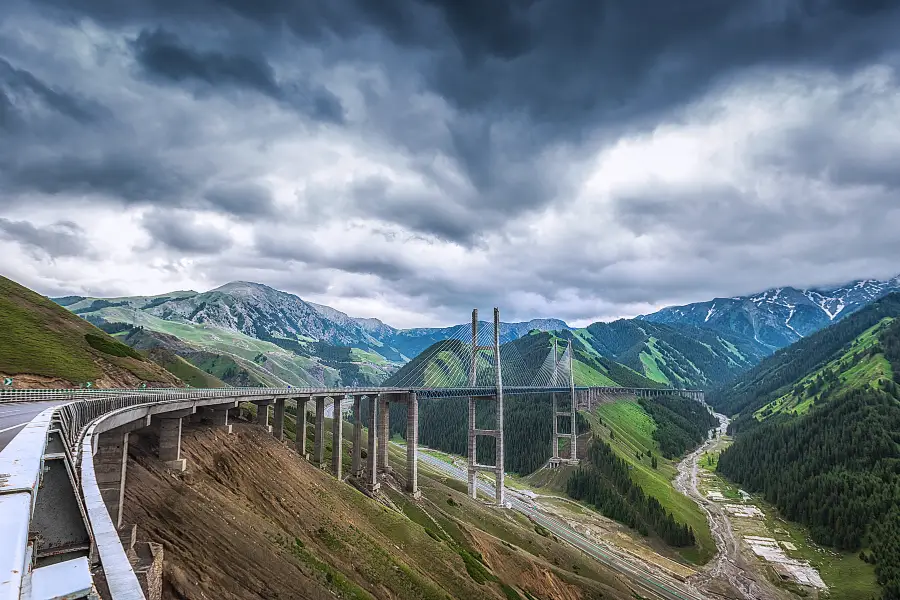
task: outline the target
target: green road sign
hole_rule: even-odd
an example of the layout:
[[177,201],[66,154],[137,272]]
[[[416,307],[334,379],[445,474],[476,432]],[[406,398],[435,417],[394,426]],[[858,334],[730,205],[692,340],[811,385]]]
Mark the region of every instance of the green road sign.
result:
[[88,381],[85,385],[86,388],[92,388],[93,386],[92,382]]
[[3,381],[3,385],[6,386],[11,386],[13,383],[13,379],[9,377],[5,377]]
[[140,389],[146,389],[147,385],[146,382],[142,382],[140,387],[142,388]]

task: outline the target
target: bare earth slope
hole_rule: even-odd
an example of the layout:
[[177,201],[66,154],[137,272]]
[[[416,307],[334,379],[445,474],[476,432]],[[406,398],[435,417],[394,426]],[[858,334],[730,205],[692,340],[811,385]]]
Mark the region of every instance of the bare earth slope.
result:
[[389,488],[386,495],[399,505],[403,512],[380,504],[308,463],[256,426],[236,424],[234,433],[226,436],[212,428],[185,426],[183,444],[189,471],[176,475],[164,471],[156,459],[151,435],[135,444],[129,464],[125,522],[138,524],[142,537],[165,544],[166,597],[198,599],[315,598],[567,598],[633,598],[627,584],[574,551],[536,533],[530,522],[471,502],[463,493],[427,476],[421,476],[424,499],[415,504]]

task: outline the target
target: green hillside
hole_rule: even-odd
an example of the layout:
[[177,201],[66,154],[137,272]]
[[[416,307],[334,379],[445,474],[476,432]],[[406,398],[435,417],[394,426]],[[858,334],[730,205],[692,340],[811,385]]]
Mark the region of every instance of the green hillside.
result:
[[[646,495],[657,499],[664,509],[672,515],[675,521],[690,527],[695,537],[695,545],[678,550],[684,558],[696,563],[706,563],[715,553],[715,546],[706,517],[694,501],[675,490],[673,481],[677,472],[676,465],[680,459],[680,455],[667,458],[661,447],[659,426],[638,399],[631,398],[600,405],[591,413],[585,415],[598,442],[608,444],[616,456],[625,462],[633,482],[639,486]],[[702,418],[698,429],[704,430],[703,437],[709,422]],[[671,427],[671,423],[666,421],[665,427]]]
[[598,322],[575,332],[578,338],[596,354],[613,360],[660,384],[677,388],[708,388],[722,384],[753,366],[770,353],[769,348],[754,340],[695,327],[666,325],[636,319],[608,323]]
[[900,294],[891,294],[827,328],[813,334],[777,352],[734,380],[707,395],[707,401],[715,408],[726,414],[753,413],[791,392],[794,385],[804,378],[814,373],[830,361],[839,359],[848,352],[854,353],[851,345],[855,343],[866,344],[866,340],[856,340],[885,319],[900,317]]
[[143,382],[160,386],[175,386],[180,384],[177,378],[122,343],[46,298],[0,275],[0,329],[3,333],[4,343],[0,345],[0,374],[13,376],[17,387],[24,385],[35,386],[41,383],[28,376],[36,376],[55,380],[54,385],[84,385],[90,382],[94,387],[133,387]]
[[170,351],[163,348],[156,348],[148,352],[148,357],[159,365],[175,375],[189,386],[196,388],[221,388],[228,386],[222,380],[199,368],[187,360]]
[[761,364],[759,369],[736,385],[741,394],[732,405],[725,390],[719,398],[722,405],[742,408],[746,412],[735,421],[736,441],[720,457],[717,470],[749,491],[760,492],[788,518],[808,526],[814,540],[844,552],[858,553],[874,565],[885,600],[900,599],[900,424],[900,319],[895,318],[900,310],[900,296],[895,294],[792,346]]

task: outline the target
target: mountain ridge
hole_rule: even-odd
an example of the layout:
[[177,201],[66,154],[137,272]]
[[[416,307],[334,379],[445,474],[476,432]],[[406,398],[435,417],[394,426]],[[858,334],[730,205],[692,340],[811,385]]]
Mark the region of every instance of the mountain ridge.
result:
[[849,315],[894,291],[900,291],[900,276],[885,280],[864,279],[837,286],[803,289],[792,287],[776,287],[752,295],[714,298],[708,301],[664,308],[656,312],[636,317],[641,320],[672,325],[689,325],[722,331],[728,331],[749,337],[776,350],[787,346]]

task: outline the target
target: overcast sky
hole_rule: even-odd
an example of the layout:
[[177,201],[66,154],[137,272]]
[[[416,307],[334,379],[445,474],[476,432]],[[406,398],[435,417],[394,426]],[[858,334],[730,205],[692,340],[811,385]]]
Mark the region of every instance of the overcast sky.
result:
[[900,274],[900,2],[891,0],[41,0],[2,0],[0,8],[0,272],[47,295],[155,294],[178,289],[206,290],[233,280],[254,280],[360,316],[375,316],[398,327],[463,322],[469,308],[499,305],[505,321],[554,316],[577,324],[652,311],[664,305],[749,293],[781,285],[810,286]]

